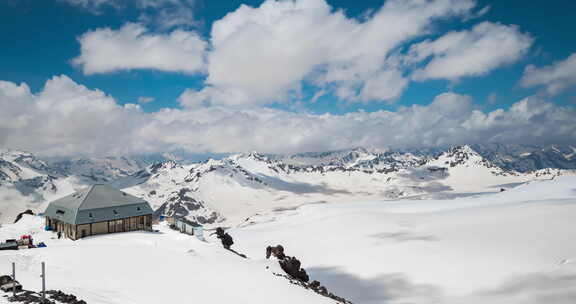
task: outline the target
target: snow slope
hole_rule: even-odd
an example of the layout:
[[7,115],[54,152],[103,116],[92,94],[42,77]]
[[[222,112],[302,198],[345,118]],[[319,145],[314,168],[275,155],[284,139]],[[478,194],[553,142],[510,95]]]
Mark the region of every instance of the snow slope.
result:
[[38,275],[41,260],[47,263],[48,288],[62,289],[92,303],[130,304],[198,302],[207,303],[334,303],[272,275],[271,271],[280,272],[275,261],[265,259],[265,246],[283,244],[287,254],[299,258],[312,280],[318,280],[331,291],[356,303],[372,304],[376,303],[517,304],[568,304],[576,301],[576,207],[576,176],[562,176],[551,180],[535,181],[501,193],[449,200],[415,200],[356,202],[306,205],[290,210],[279,210],[254,216],[241,225],[229,230],[235,241],[233,248],[248,255],[250,259],[244,260],[222,249],[214,237],[206,243],[189,236],[171,231],[161,224],[159,233],[136,232],[92,237],[77,241],[53,239],[53,235],[40,229],[42,222],[40,218],[27,216],[17,224],[4,225],[0,231],[0,240],[29,232],[37,239],[45,241],[49,248],[0,252],[0,272],[9,272],[11,260],[18,262],[18,277],[25,287],[37,290],[40,286]]
[[32,153],[14,150],[0,149],[0,223],[12,222],[17,214],[28,209],[35,211],[43,211],[47,202],[73,192],[77,188],[81,187],[82,183],[74,176],[67,177],[59,175],[58,171],[51,167],[45,162],[35,157]]
[[453,200],[407,201],[386,202],[382,201],[307,205],[291,211],[275,212],[252,218],[242,226],[231,231],[237,240],[238,248],[252,256],[263,256],[262,246],[282,244],[289,255],[297,256],[312,277],[356,303],[520,303],[525,304],[548,303],[576,303],[576,221],[576,177],[560,177],[554,180],[534,182],[505,192],[472,198]]
[[[13,251],[0,251],[0,273],[10,273],[12,260],[17,263],[17,278],[25,288],[37,291],[42,287],[38,276],[41,262],[46,262],[47,276],[47,289],[58,289],[84,300],[91,304],[135,304],[158,303],[298,303],[335,303],[312,292],[291,284],[285,279],[273,275],[272,270],[279,272],[279,268],[271,261],[247,260],[221,248],[220,244],[202,242],[193,237],[173,231],[162,225],[158,233],[136,232],[114,234],[88,238],[77,241],[54,239],[54,235],[40,230],[43,221],[39,218],[26,216],[20,223],[5,226],[0,232],[2,239],[27,232],[31,233],[36,241],[47,242],[48,248]],[[0,297],[0,303],[8,303],[4,298]]]

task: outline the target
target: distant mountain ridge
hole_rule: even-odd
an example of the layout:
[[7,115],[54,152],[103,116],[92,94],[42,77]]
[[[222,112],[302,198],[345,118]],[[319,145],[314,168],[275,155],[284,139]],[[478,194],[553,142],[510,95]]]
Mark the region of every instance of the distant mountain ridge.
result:
[[494,164],[504,169],[522,172],[529,172],[547,168],[562,169],[567,169],[571,170],[576,169],[576,144],[553,145],[543,146],[532,145],[496,144],[477,144],[469,146],[485,158]]
[[18,209],[20,201],[39,210],[41,205],[54,198],[64,195],[86,185],[97,183],[108,183],[149,200],[159,215],[181,215],[203,224],[212,224],[232,219],[239,221],[266,210],[287,208],[311,202],[343,201],[355,198],[379,200],[386,199],[442,197],[494,191],[534,179],[549,178],[559,174],[571,174],[571,170],[576,169],[576,148],[572,145],[529,146],[523,145],[484,144],[446,148],[393,150],[357,148],[339,151],[302,153],[286,155],[251,153],[234,155],[218,160],[211,159],[201,162],[187,163],[185,159],[181,161],[169,160],[159,156],[42,159],[29,152],[0,149],[0,199],[8,201],[12,209]]

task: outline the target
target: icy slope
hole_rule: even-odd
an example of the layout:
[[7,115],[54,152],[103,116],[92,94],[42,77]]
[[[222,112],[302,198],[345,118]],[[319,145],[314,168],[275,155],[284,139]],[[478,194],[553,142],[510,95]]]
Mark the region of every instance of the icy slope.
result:
[[576,177],[559,177],[554,180],[533,182],[505,192],[473,198],[452,200],[351,202],[347,204],[320,204],[303,206],[293,211],[274,212],[253,217],[239,228],[232,230],[239,248],[252,256],[263,258],[262,246],[283,244],[288,253],[299,257],[311,276],[356,303],[487,303],[526,304],[549,303],[560,304],[576,302],[576,210]]

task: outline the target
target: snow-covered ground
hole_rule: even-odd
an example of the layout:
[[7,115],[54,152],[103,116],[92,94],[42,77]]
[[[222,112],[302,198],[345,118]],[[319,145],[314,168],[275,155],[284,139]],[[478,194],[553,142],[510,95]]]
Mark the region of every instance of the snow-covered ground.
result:
[[48,248],[0,252],[0,273],[10,273],[10,261],[17,261],[18,279],[29,289],[40,289],[40,261],[47,263],[48,288],[74,294],[90,303],[176,303],[189,302],[212,303],[335,303],[272,275],[271,270],[280,272],[275,261],[265,259],[265,246],[283,244],[288,255],[296,256],[313,279],[318,280],[331,291],[356,303],[467,303],[525,304],[548,303],[560,304],[576,302],[576,176],[562,176],[552,180],[534,181],[504,192],[451,200],[352,201],[341,203],[312,204],[289,210],[267,212],[253,217],[241,225],[229,230],[235,241],[233,248],[248,255],[249,259],[245,260],[222,249],[215,239],[209,238],[207,244],[159,225],[159,233],[136,232],[92,237],[78,241],[54,240],[52,234],[41,230],[42,220],[36,217],[25,217],[22,222],[2,226],[0,230],[0,240],[31,232],[37,241],[46,241]]
[[365,202],[345,204],[330,204],[308,205],[289,212],[264,215],[252,220],[259,223],[236,229],[231,232],[239,241],[238,247],[250,255],[258,255],[265,244],[283,244],[288,253],[299,257],[312,276],[355,303],[576,303],[576,183],[575,177],[561,177],[551,181],[537,181],[505,192],[468,199],[427,201]]
[[[274,262],[257,259],[246,260],[224,249],[216,242],[202,242],[193,237],[173,231],[163,225],[156,226],[160,231],[156,233],[134,232],[91,237],[77,241],[55,239],[53,234],[39,229],[42,223],[41,218],[26,216],[20,223],[3,226],[0,232],[2,238],[13,237],[27,231],[33,234],[35,241],[44,241],[49,247],[15,251],[0,251],[0,274],[10,274],[12,261],[17,263],[17,279],[27,290],[41,290],[40,274],[42,261],[46,262],[47,289],[56,289],[75,295],[91,304],[204,303],[335,303],[312,292],[291,284],[284,278],[273,276],[272,271],[281,272]],[[0,297],[0,303],[8,303],[5,298]]]

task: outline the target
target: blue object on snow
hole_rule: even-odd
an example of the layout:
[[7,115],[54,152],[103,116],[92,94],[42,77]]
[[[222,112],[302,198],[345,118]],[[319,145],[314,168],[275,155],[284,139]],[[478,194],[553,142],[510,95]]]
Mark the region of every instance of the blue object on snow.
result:
[[50,226],[45,226],[45,230],[47,231],[51,231],[52,230]]
[[42,248],[47,247],[45,243],[43,242],[41,242],[37,244],[38,249],[39,248]]
[[197,238],[198,239],[202,241],[205,241],[203,231],[203,227],[201,226],[199,227],[195,227],[193,228],[193,232],[194,234]]

